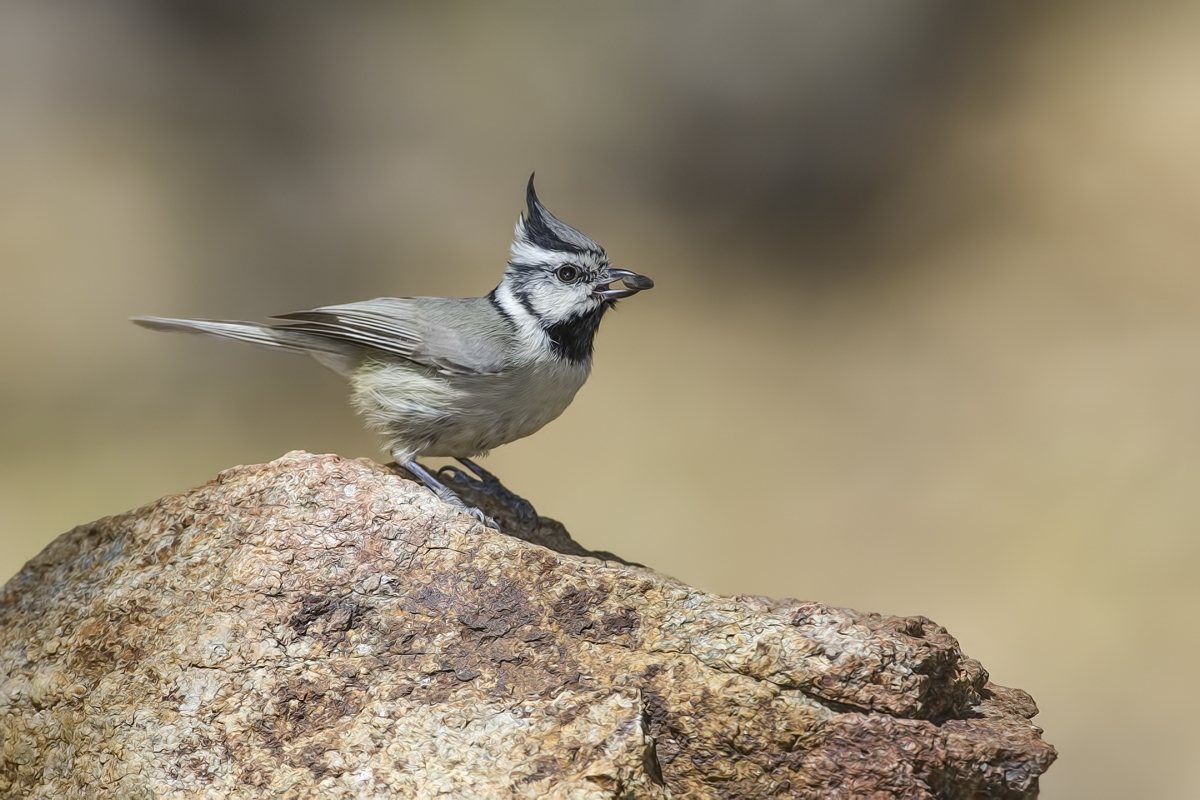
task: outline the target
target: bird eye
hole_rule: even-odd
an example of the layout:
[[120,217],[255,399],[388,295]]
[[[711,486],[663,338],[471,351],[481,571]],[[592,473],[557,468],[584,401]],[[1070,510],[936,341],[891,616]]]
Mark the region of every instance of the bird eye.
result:
[[580,276],[580,271],[577,267],[570,265],[566,265],[557,269],[555,273],[559,280],[564,283],[568,284],[576,282]]

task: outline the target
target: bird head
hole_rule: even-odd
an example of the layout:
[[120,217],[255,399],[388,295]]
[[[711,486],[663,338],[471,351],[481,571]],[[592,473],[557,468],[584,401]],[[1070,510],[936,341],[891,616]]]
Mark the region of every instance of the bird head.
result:
[[[589,327],[593,333],[604,311],[614,306],[617,300],[654,286],[652,279],[627,270],[613,268],[603,248],[592,239],[555,218],[537,199],[532,174],[527,189],[527,215],[518,218],[509,262],[501,287],[545,330],[562,330],[564,326]],[[587,348],[590,355],[590,334]]]

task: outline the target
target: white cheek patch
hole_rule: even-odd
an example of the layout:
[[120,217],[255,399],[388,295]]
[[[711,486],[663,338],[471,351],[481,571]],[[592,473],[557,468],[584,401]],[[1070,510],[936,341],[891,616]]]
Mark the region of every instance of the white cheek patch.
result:
[[538,281],[527,285],[524,291],[537,317],[543,325],[551,325],[592,309],[595,304],[590,288],[587,284],[561,285],[556,286],[547,282]]

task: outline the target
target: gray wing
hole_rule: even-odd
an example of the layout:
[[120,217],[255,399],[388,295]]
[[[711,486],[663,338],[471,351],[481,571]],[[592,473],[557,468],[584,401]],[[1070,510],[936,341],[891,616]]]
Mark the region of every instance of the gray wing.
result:
[[452,299],[451,298],[386,298],[324,307],[272,317],[272,327],[281,331],[301,333],[397,356],[432,367],[445,374],[490,374],[502,371],[508,366],[513,338],[512,325],[501,315],[487,298]]

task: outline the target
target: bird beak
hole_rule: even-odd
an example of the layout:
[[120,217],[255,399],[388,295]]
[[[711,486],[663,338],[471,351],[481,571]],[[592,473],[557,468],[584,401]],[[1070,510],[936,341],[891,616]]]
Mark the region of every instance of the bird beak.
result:
[[[626,270],[610,268],[607,272],[606,280],[596,285],[593,295],[608,299],[618,299],[631,296],[642,290],[653,288],[654,282],[648,277]],[[619,279],[624,288],[611,289],[611,284]]]

